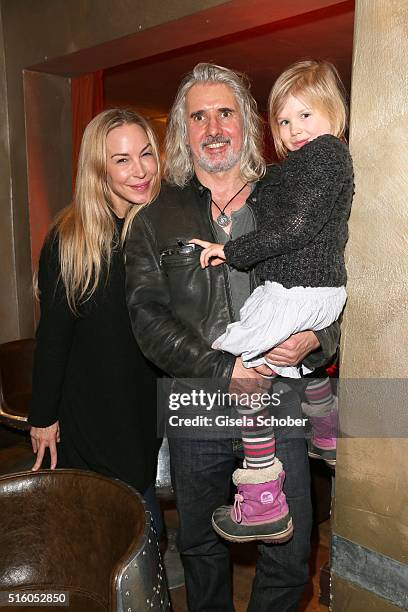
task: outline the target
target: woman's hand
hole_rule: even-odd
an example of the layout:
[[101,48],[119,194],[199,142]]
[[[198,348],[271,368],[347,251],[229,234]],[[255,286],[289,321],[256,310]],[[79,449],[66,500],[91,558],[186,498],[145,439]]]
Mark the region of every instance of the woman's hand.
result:
[[48,447],[50,451],[51,461],[50,469],[55,469],[57,464],[57,449],[56,444],[60,442],[60,436],[59,423],[58,421],[48,427],[40,428],[42,427],[31,427],[30,434],[33,451],[37,456],[35,463],[32,468],[32,471],[36,471],[41,468],[45,450]]
[[205,268],[209,265],[213,266],[217,266],[225,262],[224,245],[222,244],[213,243],[194,238],[188,241],[192,243],[202,247],[203,249],[200,255],[200,263],[202,268]]

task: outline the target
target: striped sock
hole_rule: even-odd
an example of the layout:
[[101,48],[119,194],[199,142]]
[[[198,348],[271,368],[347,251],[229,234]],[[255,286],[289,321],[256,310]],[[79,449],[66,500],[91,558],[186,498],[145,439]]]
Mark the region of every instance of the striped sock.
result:
[[316,416],[323,416],[329,413],[333,409],[334,399],[332,391],[330,379],[327,376],[326,378],[312,379],[308,383],[305,392],[307,402],[312,409],[313,414]]
[[270,417],[269,411],[264,408],[259,411],[244,409],[238,409],[239,413],[253,419],[253,426],[242,427],[241,431],[246,467],[252,469],[262,469],[273,465],[275,458],[275,440],[273,427],[265,425],[258,425],[257,421],[257,417],[264,417],[265,419]]

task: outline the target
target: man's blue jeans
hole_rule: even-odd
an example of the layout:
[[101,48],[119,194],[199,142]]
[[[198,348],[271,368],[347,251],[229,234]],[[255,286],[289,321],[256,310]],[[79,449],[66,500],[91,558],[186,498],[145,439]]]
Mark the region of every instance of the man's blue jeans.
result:
[[[231,571],[228,546],[214,531],[211,524],[212,513],[219,506],[230,502],[231,490],[231,476],[240,456],[239,445],[234,440],[194,440],[169,438],[172,478],[180,520],[178,543],[184,566],[188,608],[189,612],[233,612]],[[285,544],[259,544],[258,549],[259,553],[251,597],[248,608],[248,612],[296,612],[300,600],[309,577],[310,536],[312,521],[312,513],[310,495],[310,475],[305,439],[291,437],[288,432],[277,428],[275,432],[277,445],[277,455],[283,464],[286,475],[284,488],[294,524],[294,537]]]

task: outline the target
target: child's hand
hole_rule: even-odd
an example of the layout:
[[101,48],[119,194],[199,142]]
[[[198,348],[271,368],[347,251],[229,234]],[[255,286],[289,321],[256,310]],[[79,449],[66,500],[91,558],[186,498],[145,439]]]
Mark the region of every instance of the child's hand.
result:
[[217,266],[225,262],[224,245],[222,244],[213,243],[197,239],[192,239],[188,241],[202,247],[203,249],[200,255],[200,262],[202,269],[209,265],[213,266]]
[[265,364],[262,364],[258,366],[253,369],[260,374],[265,377],[269,377],[276,376],[276,373],[272,368]]

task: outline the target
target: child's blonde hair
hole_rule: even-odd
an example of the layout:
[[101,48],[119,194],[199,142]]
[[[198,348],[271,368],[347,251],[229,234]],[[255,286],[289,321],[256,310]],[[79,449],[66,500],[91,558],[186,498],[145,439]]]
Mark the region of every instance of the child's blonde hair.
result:
[[280,136],[277,118],[290,95],[300,97],[326,115],[331,125],[332,135],[343,139],[347,124],[347,107],[345,90],[337,70],[332,63],[322,60],[303,60],[293,64],[281,74],[275,82],[269,96],[269,120],[276,151],[279,158],[285,157],[288,152]]

